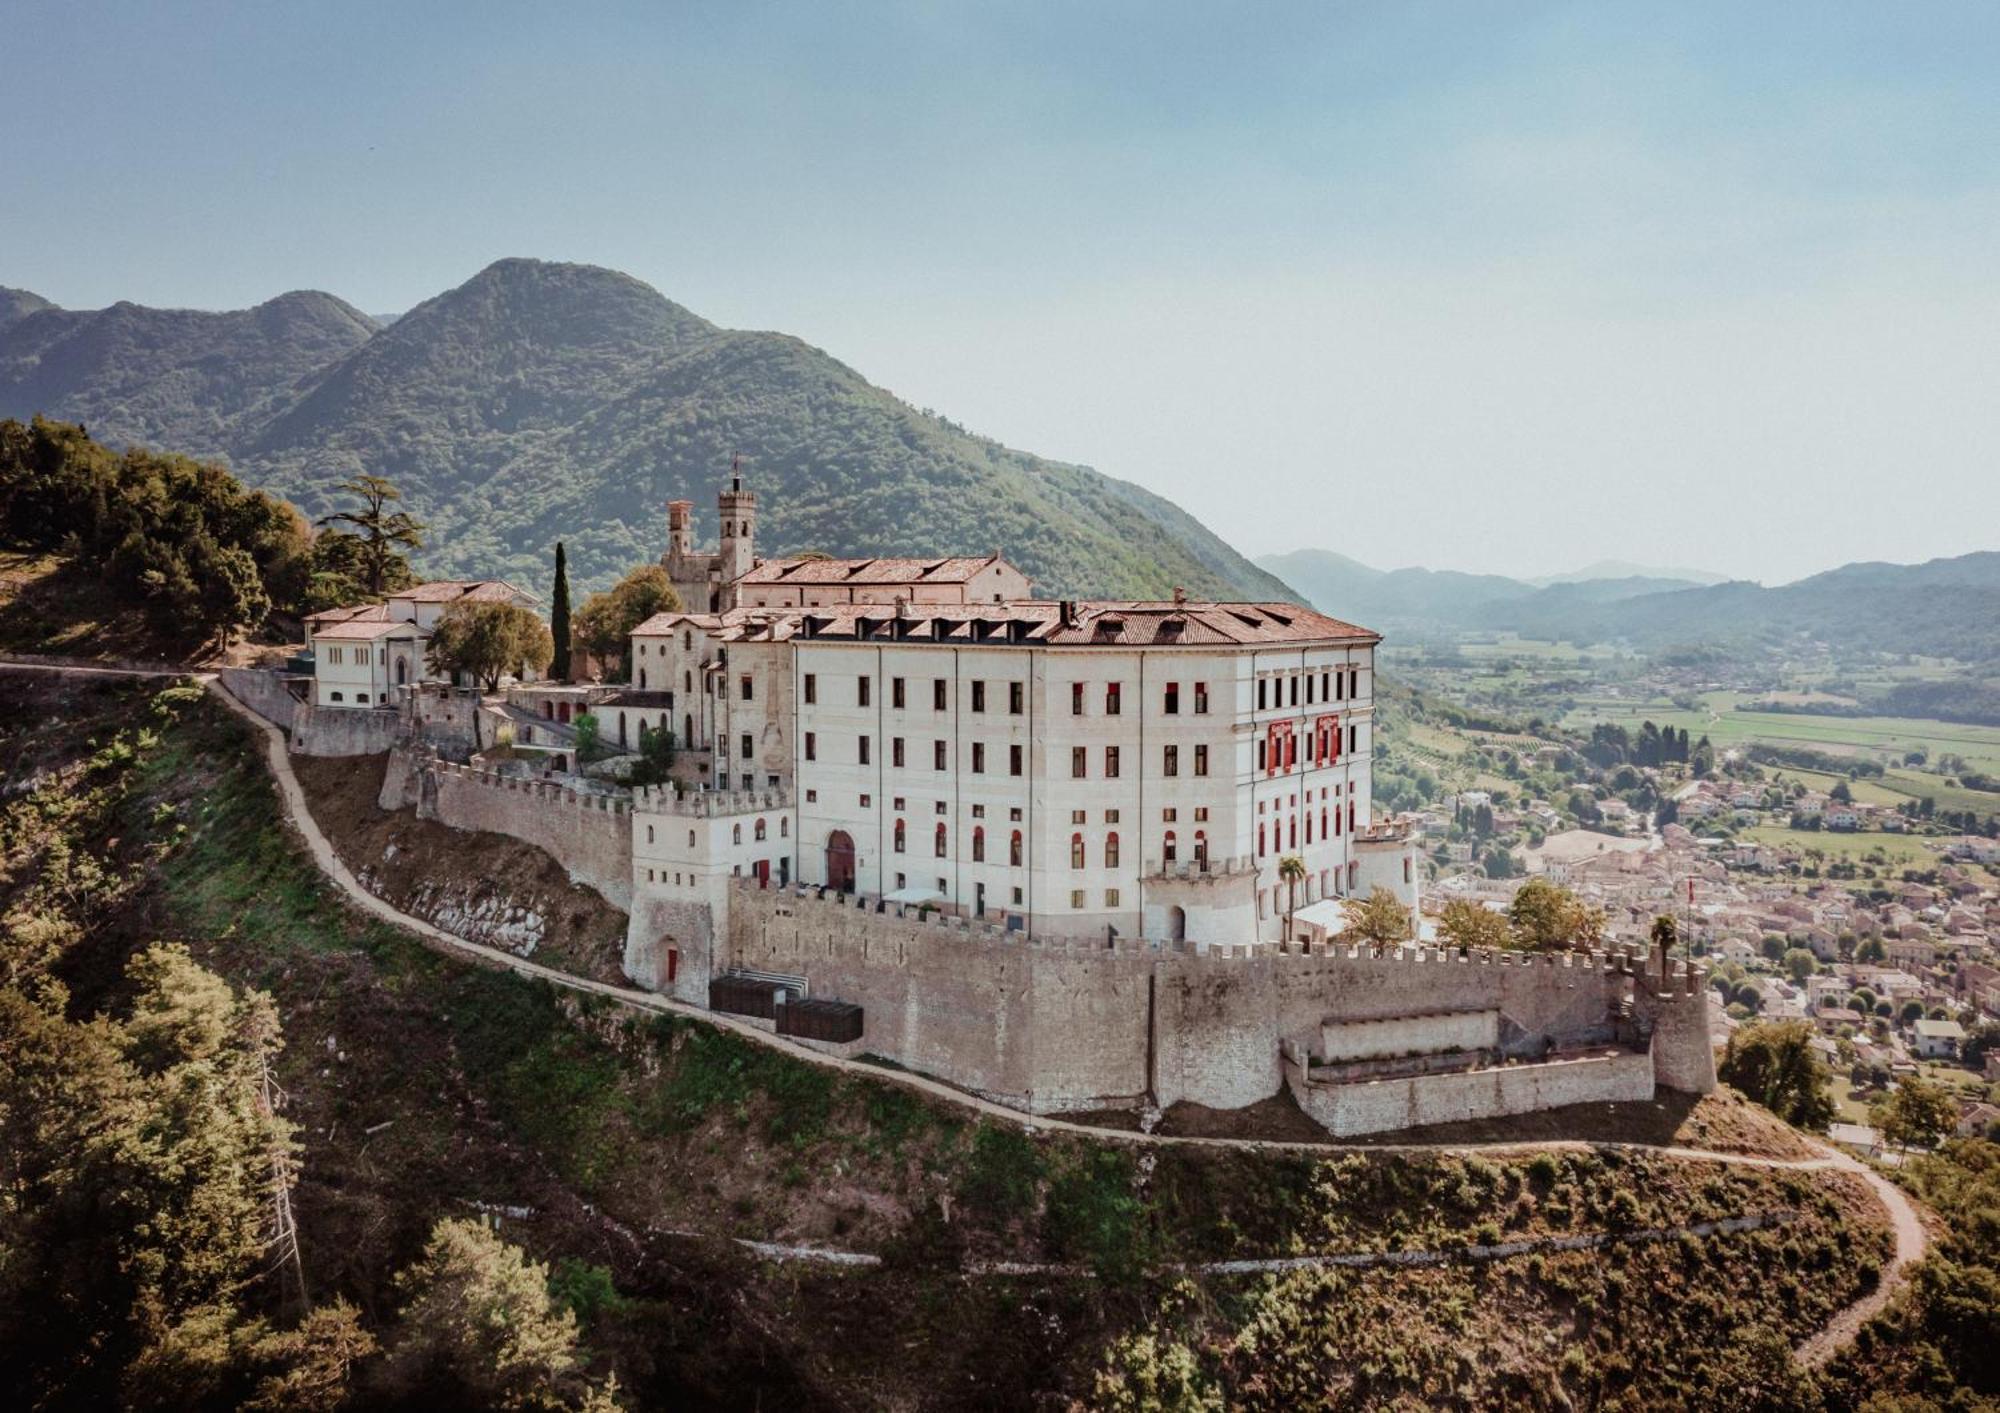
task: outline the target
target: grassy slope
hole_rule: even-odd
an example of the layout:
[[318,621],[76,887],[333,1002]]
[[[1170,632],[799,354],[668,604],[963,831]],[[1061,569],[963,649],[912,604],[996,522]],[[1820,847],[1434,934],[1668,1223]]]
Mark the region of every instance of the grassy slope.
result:
[[[601,1267],[616,1290],[586,1301],[591,1341],[642,1405],[681,1400],[744,1406],[987,1406],[1089,1395],[1103,1348],[1126,1335],[1188,1345],[1197,1366],[1241,1402],[1277,1401],[1308,1385],[1341,1394],[1336,1400],[1630,1401],[1669,1363],[1684,1393],[1738,1387],[1740,1366],[1803,1332],[1862,1286],[1885,1241],[1874,1220],[1848,1216],[1854,1192],[1825,1178],[1583,1153],[1545,1162],[1166,1149],[1152,1153],[976,1122],[880,1081],[831,1076],[695,1024],[651,1021],[577,1005],[513,976],[472,970],[345,911],[277,822],[275,798],[245,730],[209,702],[190,700],[153,742],[138,742],[105,808],[79,839],[135,875],[137,894],[65,968],[83,1005],[103,999],[124,953],[145,938],[184,937],[210,965],[278,997],[289,1045],[282,1075],[305,1145],[299,1212],[315,1294],[343,1291],[380,1317],[389,1272],[412,1255],[431,1220],[478,1203],[530,1210],[502,1231],[572,1271]],[[1419,1274],[1176,1278],[1169,1262],[1316,1251],[1437,1247],[1480,1234],[1610,1229],[1784,1208],[1802,1216],[1772,1232]],[[4,758],[57,771],[147,712],[160,690],[97,683],[58,688],[0,675]],[[674,1230],[815,1242],[882,1252],[884,1269],[848,1274],[752,1264],[728,1246]],[[955,1269],[963,1257],[1084,1262],[1097,1278],[966,1278]],[[1128,1342],[1113,1362],[1135,1372],[1144,1361]]]

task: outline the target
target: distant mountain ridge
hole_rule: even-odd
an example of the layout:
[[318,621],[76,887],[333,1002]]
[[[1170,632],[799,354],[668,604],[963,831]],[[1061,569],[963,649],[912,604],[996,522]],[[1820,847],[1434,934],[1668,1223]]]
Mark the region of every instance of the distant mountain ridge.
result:
[[212,313],[115,305],[99,311],[65,311],[26,291],[0,291],[0,416],[48,415],[86,423],[96,438],[227,459],[239,475],[323,514],[333,482],[363,470],[391,476],[431,528],[421,567],[432,574],[498,574],[540,584],[557,538],[567,541],[573,578],[593,584],[663,551],[665,500],[692,498],[700,536],[714,539],[714,491],[737,454],[761,500],[759,546],[766,554],[812,549],[843,555],[1007,552],[1047,593],[1165,598],[1178,586],[1201,598],[1290,599],[1298,596],[1163,497],[1089,469],[1010,449],[908,405],[822,351],[786,334],[721,329],[629,276],[596,267],[509,258],[386,324],[327,294],[289,293],[249,310]]
[[1701,643],[1750,648],[1801,636],[1844,647],[1887,653],[1917,653],[1983,664],[2000,663],[2000,552],[1980,552],[1913,565],[1855,563],[1774,588],[1740,580],[1704,585],[1669,579],[1626,577],[1536,585],[1503,577],[1417,569],[1382,572],[1330,551],[1307,550],[1261,558],[1259,563],[1298,587],[1317,609],[1404,633],[1506,631],[1537,638],[1586,642],[1623,642],[1642,649]]

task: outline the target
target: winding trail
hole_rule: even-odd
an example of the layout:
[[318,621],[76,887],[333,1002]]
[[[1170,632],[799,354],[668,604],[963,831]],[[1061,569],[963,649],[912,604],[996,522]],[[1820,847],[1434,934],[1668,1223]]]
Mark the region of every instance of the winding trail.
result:
[[[1157,1134],[1102,1128],[1054,1117],[1029,1115],[918,1074],[824,1054],[730,1016],[653,993],[583,978],[462,938],[396,909],[362,886],[318,826],[291,763],[284,733],[233,696],[212,673],[0,661],[0,670],[155,678],[189,677],[257,733],[279,794],[282,816],[301,838],[317,867],[339,888],[349,906],[452,954],[648,1012],[682,1016],[735,1034],[809,1064],[898,1086],[1026,1130],[1064,1132],[1097,1142],[1149,1147],[1176,1145],[1262,1151],[1327,1153],[1494,1154],[1611,1148],[1733,1166],[1796,1171],[1842,1171],[1866,1180],[1890,1218],[1895,1238],[1894,1254],[1873,1291],[1844,1309],[1794,1351],[1800,1364],[1814,1368],[1832,1358],[1907,1283],[1909,1268],[1929,1250],[1930,1236],[1908,1195],[1882,1175],[1845,1153],[1821,1145],[1823,1155],[1808,1159],[1780,1159],[1676,1146],[1576,1140],[1529,1140],[1450,1144],[1350,1144]],[[870,1254],[739,1240],[742,1245],[770,1259],[868,1267],[880,1260]],[[1295,1264],[1380,1264],[1381,1253],[1335,1253],[1323,1256],[1214,1263],[1215,1271],[1289,1270]],[[1057,1274],[1055,1268],[994,1262],[986,1274]],[[1402,1253],[1410,1264],[1469,1258],[1460,1252]],[[1743,1230],[1726,1222],[1700,1225],[1718,1230]]]

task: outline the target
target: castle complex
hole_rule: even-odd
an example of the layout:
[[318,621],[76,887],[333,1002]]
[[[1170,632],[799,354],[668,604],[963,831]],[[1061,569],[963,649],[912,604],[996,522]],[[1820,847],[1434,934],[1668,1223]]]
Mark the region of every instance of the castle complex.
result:
[[529,838],[629,914],[624,970],[639,984],[765,1021],[811,1044],[879,1055],[1032,1111],[1192,1103],[1241,1108],[1284,1090],[1335,1133],[1356,1133],[1713,1084],[1703,988],[1688,966],[1618,955],[1466,956],[1413,945],[1381,954],[1325,937],[1340,900],[1385,888],[1417,916],[1419,874],[1409,829],[1371,810],[1375,633],[1290,603],[1048,601],[1031,597],[1028,578],[1003,558],[759,560],[753,550],[758,498],[735,478],[719,497],[719,549],[696,551],[691,503],[671,503],[664,566],[684,607],[637,625],[624,688],[520,687],[509,711],[595,715],[601,741],[631,749],[649,732],[670,731],[677,747],[672,784],[625,791],[511,775],[439,758],[436,689],[408,690],[383,798],[452,824]]

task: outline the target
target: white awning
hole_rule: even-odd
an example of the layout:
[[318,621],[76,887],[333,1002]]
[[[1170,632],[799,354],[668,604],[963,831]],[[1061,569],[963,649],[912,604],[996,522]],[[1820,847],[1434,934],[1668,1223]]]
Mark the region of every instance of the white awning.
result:
[[1324,898],[1297,909],[1293,916],[1294,925],[1304,925],[1328,931],[1337,931],[1344,925],[1345,914],[1339,898]]
[[906,887],[884,895],[883,902],[911,906],[944,902],[944,896],[933,888],[915,887]]

